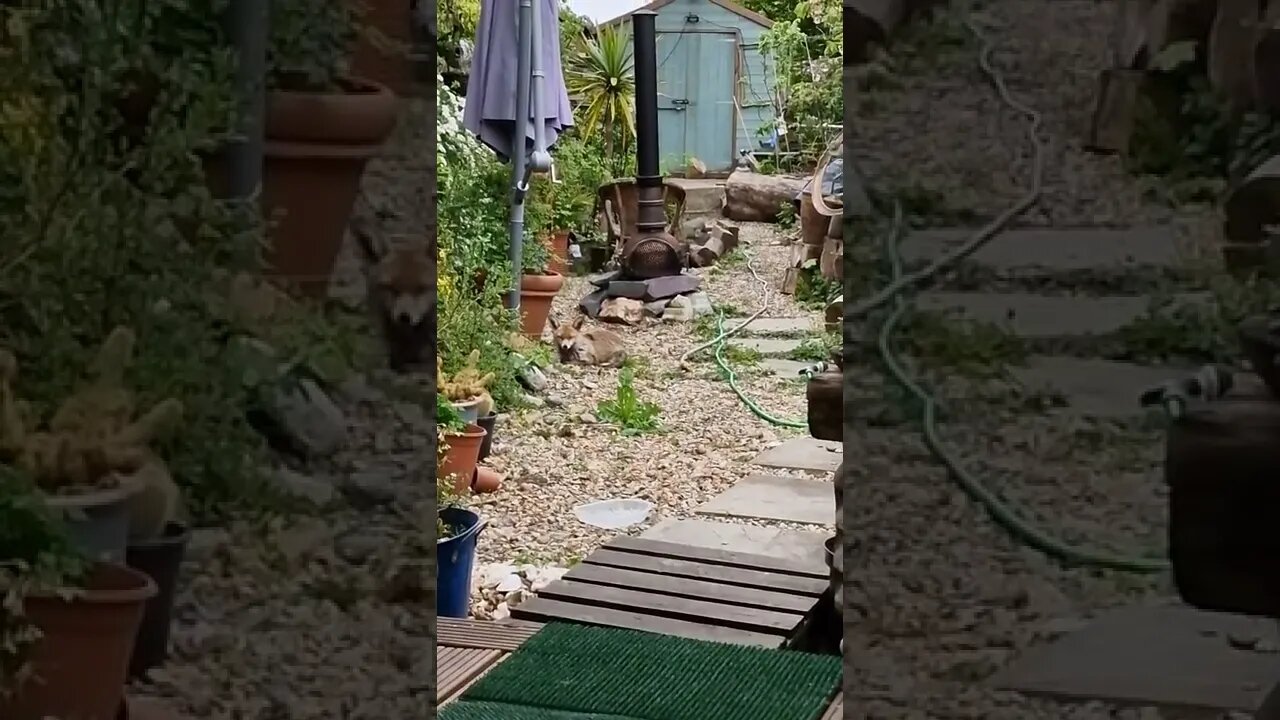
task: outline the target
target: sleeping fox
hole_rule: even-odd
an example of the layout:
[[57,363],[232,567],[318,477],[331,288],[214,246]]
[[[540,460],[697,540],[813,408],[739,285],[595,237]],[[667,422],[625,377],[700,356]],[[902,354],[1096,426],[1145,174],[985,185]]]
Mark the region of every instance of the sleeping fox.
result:
[[408,240],[391,242],[357,225],[352,231],[366,262],[366,280],[371,311],[387,345],[390,367],[397,371],[419,369],[429,364],[428,354],[436,332],[436,263],[425,240]]
[[626,359],[626,350],[621,336],[616,332],[602,328],[593,328],[582,330],[585,317],[580,315],[571,322],[563,323],[554,318],[552,320],[554,326],[553,335],[561,362],[612,367],[621,366]]

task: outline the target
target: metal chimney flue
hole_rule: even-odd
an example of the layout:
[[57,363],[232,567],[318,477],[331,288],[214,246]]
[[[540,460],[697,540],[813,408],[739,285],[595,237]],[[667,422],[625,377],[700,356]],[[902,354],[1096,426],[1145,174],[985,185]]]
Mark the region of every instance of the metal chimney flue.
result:
[[636,151],[637,155],[635,235],[624,244],[622,260],[624,272],[631,277],[648,278],[679,274],[684,266],[687,253],[666,228],[665,191],[659,160],[657,55],[656,48],[656,13],[652,11],[638,11],[632,14],[635,100]]

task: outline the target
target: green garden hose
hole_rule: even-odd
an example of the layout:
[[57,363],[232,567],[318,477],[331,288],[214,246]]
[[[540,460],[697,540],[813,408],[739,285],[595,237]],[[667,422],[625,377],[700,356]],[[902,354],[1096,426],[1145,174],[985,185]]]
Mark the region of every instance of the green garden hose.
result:
[[[924,440],[928,448],[947,468],[955,481],[967,495],[984,507],[993,520],[1018,541],[1067,565],[1145,574],[1165,572],[1169,567],[1168,562],[1161,558],[1125,557],[1073,546],[1052,536],[1024,519],[1022,515],[988,488],[948,451],[940,437],[937,424],[936,399],[908,376],[892,349],[892,337],[909,306],[901,290],[892,296],[893,307],[878,333],[878,348],[882,361],[895,381],[914,396],[921,404],[921,420]],[[890,282],[897,282],[902,276],[902,262],[898,250],[902,221],[901,205],[895,204],[892,232],[885,237],[885,251],[891,274]]]
[[745,394],[743,390],[738,386],[735,373],[729,364],[724,354],[726,334],[723,325],[724,314],[720,311],[716,311],[716,328],[717,334],[714,346],[714,359],[730,388],[752,413],[761,419],[775,426],[790,428],[803,429],[808,427],[807,422],[803,422],[778,418],[770,414]]

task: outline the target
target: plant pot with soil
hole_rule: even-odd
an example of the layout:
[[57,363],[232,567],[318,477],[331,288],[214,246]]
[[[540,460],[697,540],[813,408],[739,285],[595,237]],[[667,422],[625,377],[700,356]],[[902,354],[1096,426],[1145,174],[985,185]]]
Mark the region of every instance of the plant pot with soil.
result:
[[444,396],[438,394],[436,422],[437,430],[437,466],[436,485],[449,487],[460,496],[468,491],[473,480],[479,456],[479,450],[486,432],[479,425],[465,423]]
[[182,564],[190,537],[188,526],[183,522],[169,521],[158,535],[148,534],[131,538],[127,549],[126,562],[129,567],[145,574],[155,583],[157,592],[147,603],[137,634],[129,671],[130,677],[141,678],[150,670],[162,664],[167,658],[174,599]]
[[271,6],[262,208],[273,224],[267,258],[270,274],[314,296],[324,296],[346,232],[366,163],[376,155],[394,128],[399,107],[395,94],[377,82],[353,77],[346,72],[345,60],[356,35],[357,17],[350,3],[324,0],[274,0]]
[[66,528],[29,479],[13,465],[0,466],[0,587],[4,588],[5,612],[0,613],[0,716],[8,720],[40,720],[49,717],[113,720],[122,706],[129,659],[146,601],[155,594],[155,585],[144,575],[117,564],[91,561],[73,544]]

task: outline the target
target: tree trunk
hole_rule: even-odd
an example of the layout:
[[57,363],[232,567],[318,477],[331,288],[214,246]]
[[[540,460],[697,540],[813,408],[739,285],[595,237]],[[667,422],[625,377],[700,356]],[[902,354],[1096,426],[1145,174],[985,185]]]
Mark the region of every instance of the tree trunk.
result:
[[725,204],[723,210],[724,216],[735,221],[776,222],[785,208],[792,207],[796,197],[804,187],[805,179],[782,176],[771,176],[737,170],[730,174],[725,185]]
[[1254,51],[1260,32],[1259,0],[1219,0],[1217,13],[1211,28],[1208,44],[1208,75],[1212,86],[1228,98],[1234,110],[1240,111],[1252,105],[1254,89]]

